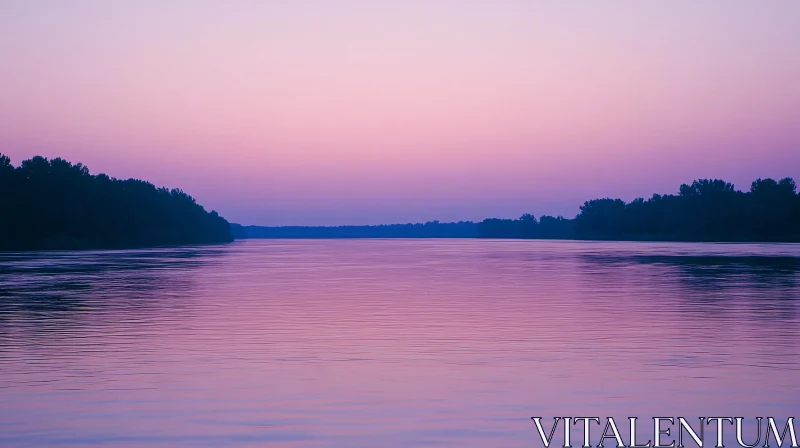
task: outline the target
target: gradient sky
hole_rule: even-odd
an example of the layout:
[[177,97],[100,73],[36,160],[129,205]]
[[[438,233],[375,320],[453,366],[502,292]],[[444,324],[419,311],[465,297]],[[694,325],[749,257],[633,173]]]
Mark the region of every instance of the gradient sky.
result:
[[514,0],[484,1],[354,1],[1,0],[0,7],[0,150],[17,163],[36,154],[83,162],[95,173],[148,179],[155,184],[181,188],[234,222],[268,225],[368,224],[433,220],[478,220],[488,216],[515,217],[523,213],[575,215],[584,199],[607,196],[626,198],[676,191],[679,184],[701,177],[722,177],[744,190],[755,177],[800,177],[800,1],[755,1],[570,3]]

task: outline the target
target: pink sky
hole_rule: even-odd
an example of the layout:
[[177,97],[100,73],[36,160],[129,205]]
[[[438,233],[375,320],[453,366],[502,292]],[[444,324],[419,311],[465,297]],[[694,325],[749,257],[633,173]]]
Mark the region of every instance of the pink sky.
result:
[[573,216],[582,200],[604,196],[631,198],[676,191],[679,184],[700,177],[722,177],[744,190],[755,177],[800,176],[800,4],[794,1],[756,2],[741,1],[590,4],[546,3],[510,0],[493,2],[429,1],[50,1],[4,0],[0,6],[0,148],[15,164],[34,155],[61,156],[116,177],[137,177],[184,190],[231,220],[247,224],[282,225],[353,224],[516,217],[524,212]]

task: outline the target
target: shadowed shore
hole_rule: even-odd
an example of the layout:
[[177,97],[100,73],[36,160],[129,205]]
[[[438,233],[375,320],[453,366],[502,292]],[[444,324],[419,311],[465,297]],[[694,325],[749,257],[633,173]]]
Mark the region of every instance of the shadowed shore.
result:
[[73,164],[60,158],[50,160],[39,156],[24,161],[17,167],[13,167],[9,158],[0,153],[0,195],[3,199],[0,209],[0,250],[98,249],[217,243],[233,241],[228,222],[214,211],[208,212],[190,196],[179,189],[156,188],[152,183],[135,179],[119,180],[103,174],[93,175],[81,163]]
[[747,192],[735,190],[733,185],[722,180],[701,179],[679,187],[679,194],[655,195],[648,199],[638,198],[628,203],[618,199],[604,198],[587,201],[580,208],[580,213],[573,219],[543,215],[538,218],[531,214],[525,214],[517,219],[488,218],[478,223],[471,222],[443,223],[436,221],[419,224],[400,224],[373,226],[295,226],[275,227],[231,225],[235,238],[490,238],[659,241],[774,242],[800,242],[800,199],[793,179],[785,178],[779,181],[771,179],[756,179]]
[[234,238],[486,238],[667,241],[770,242],[800,242],[800,199],[793,179],[756,179],[746,192],[736,190],[733,185],[722,180],[701,179],[680,186],[678,194],[654,195],[648,199],[638,198],[628,203],[618,199],[605,198],[586,201],[575,218],[523,215],[517,219],[488,218],[478,223],[467,221],[447,223],[436,221],[414,224],[396,224],[372,226],[297,226],[271,227],[230,224],[214,211],[208,212],[190,196],[179,189],[158,188],[148,182],[135,179],[119,180],[103,174],[92,175],[85,166],[58,158],[50,160],[37,156],[14,167],[8,157],[0,154],[0,195],[4,200],[0,206],[0,250],[94,249],[125,248],[231,242]]

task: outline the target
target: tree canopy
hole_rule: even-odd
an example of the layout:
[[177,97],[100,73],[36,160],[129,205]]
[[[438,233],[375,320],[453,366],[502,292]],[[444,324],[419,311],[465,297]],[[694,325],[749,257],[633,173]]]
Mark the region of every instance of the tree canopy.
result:
[[86,165],[71,163],[59,157],[51,160],[38,156],[24,161],[15,168],[8,157],[0,154],[0,250],[112,248],[229,242],[232,238],[229,223],[214,211],[208,212],[190,196],[179,189],[158,188],[146,181],[135,179],[120,180],[103,174],[91,175]]
[[732,184],[718,179],[700,179],[680,186],[678,195],[654,195],[649,199],[638,198],[628,203],[620,199],[603,198],[586,201],[574,219],[557,218],[542,216],[538,221],[528,213],[516,220],[504,219],[487,219],[478,224],[479,236],[486,238],[540,238],[593,239],[671,240],[694,241],[800,241],[800,197],[797,193],[795,181],[789,177],[777,181],[770,179],[756,179],[747,192],[737,191]]
[[476,224],[471,222],[410,224],[378,226],[304,227],[267,227],[231,225],[214,211],[208,212],[190,196],[179,189],[158,188],[146,181],[135,179],[120,180],[103,174],[93,175],[81,163],[73,164],[61,158],[49,160],[38,155],[14,167],[7,155],[0,154],[0,250],[115,248],[228,242],[233,240],[232,232],[243,238],[471,238],[521,238],[667,240],[690,241],[800,241],[800,199],[794,179],[756,179],[746,192],[736,190],[733,184],[717,179],[701,179],[679,186],[678,194],[654,195],[648,199],[638,198],[627,203],[621,199],[603,198],[586,201],[574,219],[526,214],[515,220],[490,218]]

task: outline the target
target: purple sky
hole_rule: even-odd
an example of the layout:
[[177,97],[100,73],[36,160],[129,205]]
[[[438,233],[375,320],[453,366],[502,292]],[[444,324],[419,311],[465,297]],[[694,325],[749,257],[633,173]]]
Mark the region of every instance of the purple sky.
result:
[[480,2],[421,0],[401,1],[155,1],[3,0],[0,5],[0,150],[17,163],[34,155],[60,156],[116,177],[137,177],[186,191],[233,222],[269,225],[367,224],[434,220],[478,220],[488,216],[515,217],[523,213],[574,215],[584,199],[608,196],[625,198],[677,191],[678,185],[700,177],[722,177],[744,190],[755,177],[800,177],[800,1],[714,1],[708,2],[542,3],[519,0]]

